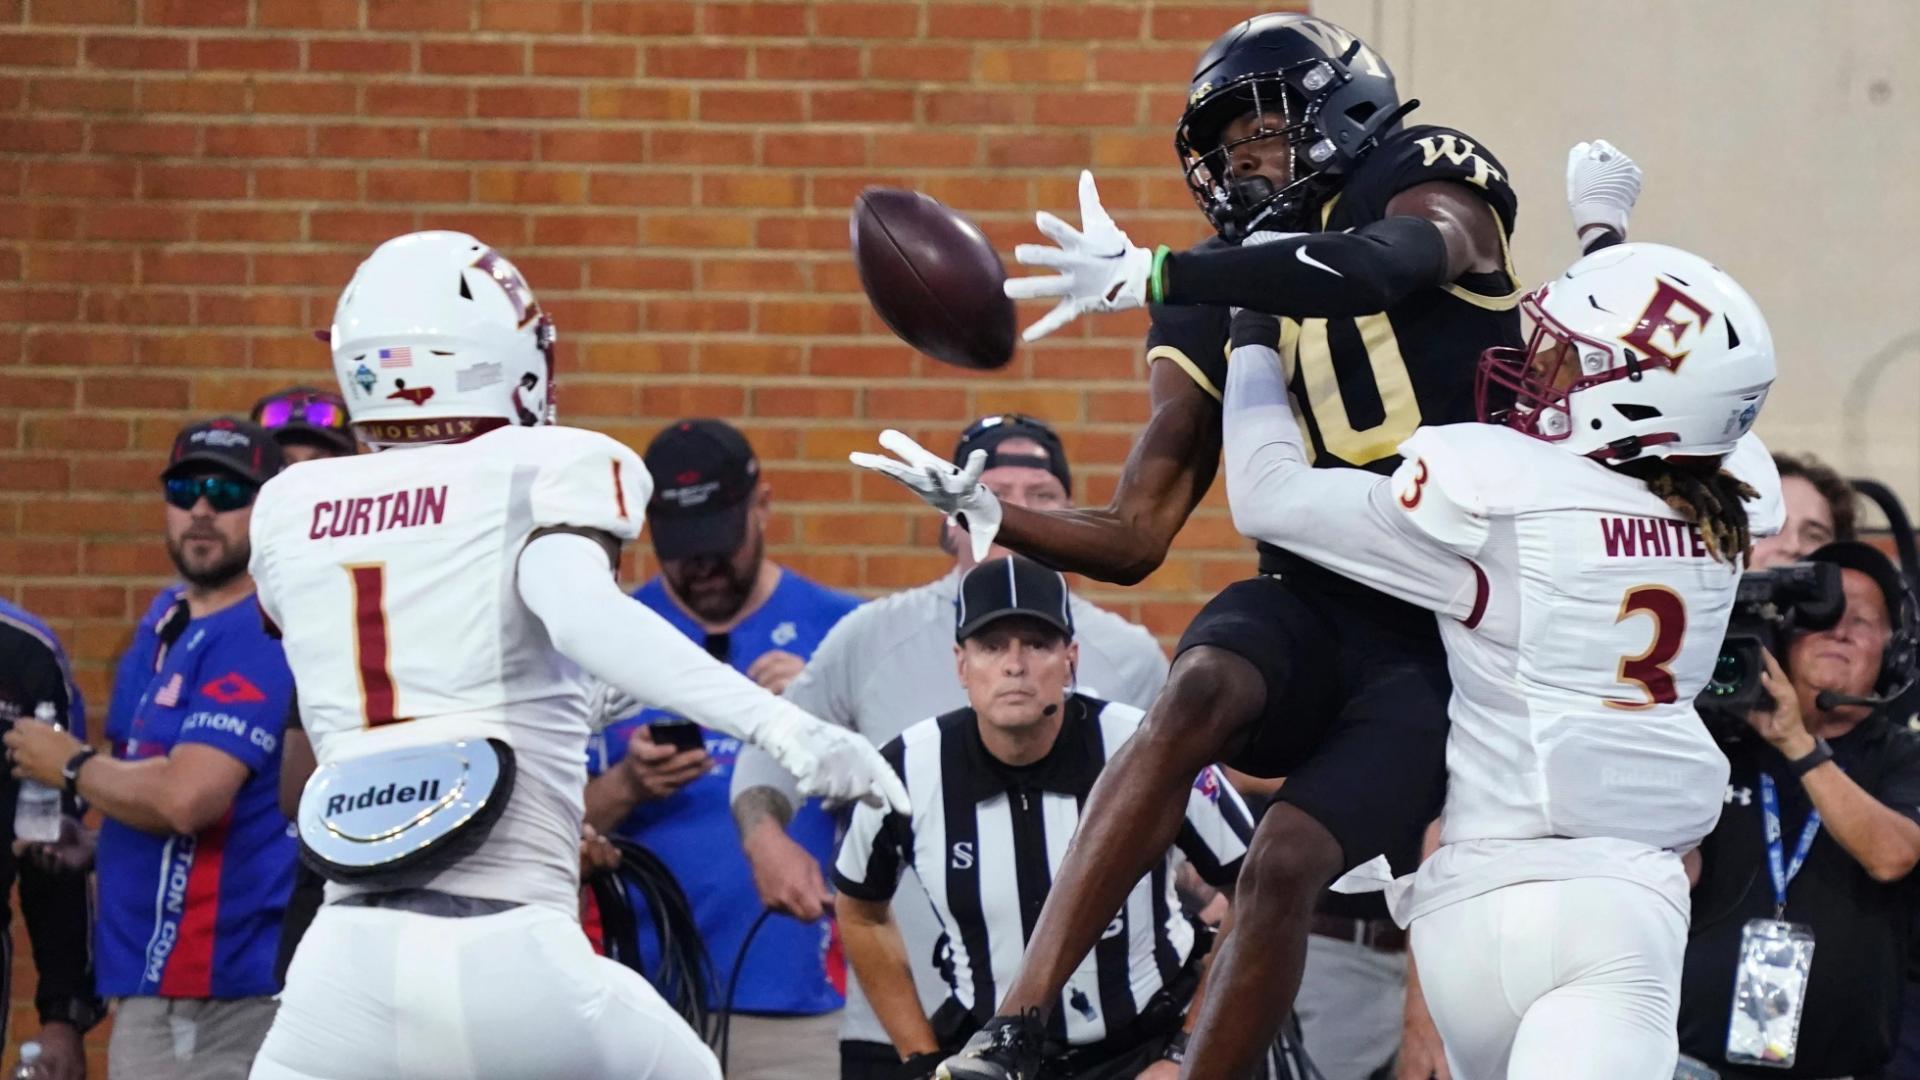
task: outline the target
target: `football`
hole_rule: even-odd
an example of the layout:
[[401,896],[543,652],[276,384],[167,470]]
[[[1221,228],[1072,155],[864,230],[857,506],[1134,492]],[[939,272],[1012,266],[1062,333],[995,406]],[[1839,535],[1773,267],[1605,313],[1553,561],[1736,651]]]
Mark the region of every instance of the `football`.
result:
[[870,187],[857,197],[850,219],[851,243],[863,289],[878,314],[896,335],[923,353],[950,364],[973,369],[993,369],[1003,367],[1013,356],[1016,324],[1014,303],[1001,291],[1006,275],[1002,262],[981,230],[965,217],[924,194],[896,188]]

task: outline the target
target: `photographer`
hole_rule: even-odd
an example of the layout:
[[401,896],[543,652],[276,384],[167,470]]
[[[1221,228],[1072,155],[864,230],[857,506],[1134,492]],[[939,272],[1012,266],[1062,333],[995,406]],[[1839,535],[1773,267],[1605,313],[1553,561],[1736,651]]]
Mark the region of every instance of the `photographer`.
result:
[[[1920,859],[1920,737],[1888,720],[1880,703],[1897,694],[1915,676],[1915,602],[1889,559],[1862,543],[1841,541],[1817,549],[1808,559],[1838,566],[1845,607],[1829,628],[1788,633],[1784,668],[1768,653],[1761,685],[1773,701],[1746,714],[1747,731],[1725,741],[1732,769],[1725,812],[1700,849],[1679,1021],[1682,1052],[1722,1077],[1864,1077],[1878,1075],[1892,1051],[1910,924],[1910,894],[1904,880]],[[1803,978],[1779,974],[1778,951],[1758,956],[1748,945],[1778,922],[1816,943]],[[1731,1024],[1765,1031],[1767,1068],[1738,1057],[1729,1065]],[[1805,986],[1796,1044],[1791,1033],[1792,998]],[[1735,1008],[1737,982],[1760,988],[1741,1010]]]

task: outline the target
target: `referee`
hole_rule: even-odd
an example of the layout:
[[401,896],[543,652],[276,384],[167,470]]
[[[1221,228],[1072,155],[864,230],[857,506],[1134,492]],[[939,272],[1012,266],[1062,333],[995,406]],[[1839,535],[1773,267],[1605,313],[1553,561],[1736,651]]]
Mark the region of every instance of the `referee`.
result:
[[[909,1076],[924,1076],[989,1018],[1016,968],[1089,793],[1107,760],[1134,731],[1143,713],[1073,691],[1078,655],[1065,581],[1060,574],[1017,555],[984,563],[967,573],[960,586],[954,656],[969,706],[914,724],[882,750],[913,796],[911,817],[858,808],[835,864],[836,904],[847,954]],[[1174,892],[1172,852],[1135,886],[1092,955],[1067,983],[1051,1021],[1042,1078],[1128,1078],[1164,1058],[1170,1076],[1184,1047],[1183,1024],[1202,980],[1207,941],[1199,941]],[[1210,885],[1230,889],[1252,829],[1247,810],[1216,768],[1209,767],[1194,785],[1176,845]],[[950,952],[942,968],[949,996],[929,1020],[920,1003],[891,907],[895,886],[911,867],[950,937]]]

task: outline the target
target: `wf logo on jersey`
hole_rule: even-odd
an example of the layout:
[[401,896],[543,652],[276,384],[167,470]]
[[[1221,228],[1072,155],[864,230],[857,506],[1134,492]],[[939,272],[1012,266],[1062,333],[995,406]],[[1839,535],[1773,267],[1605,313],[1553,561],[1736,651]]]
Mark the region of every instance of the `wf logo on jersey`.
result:
[[1420,138],[1414,142],[1423,150],[1423,167],[1430,167],[1443,157],[1456,167],[1464,168],[1471,162],[1473,171],[1465,177],[1468,182],[1485,189],[1490,179],[1505,182],[1505,175],[1478,153],[1475,144],[1451,133]]
[[[1689,333],[1702,330],[1715,314],[1666,280],[1658,280],[1653,295],[1638,318],[1632,332],[1622,338],[1625,343],[1647,354],[1663,359],[1670,370],[1677,371],[1688,355],[1683,349]],[[1655,337],[1664,334],[1667,345],[1656,344]],[[1690,313],[1695,319],[1690,322],[1683,317]]]

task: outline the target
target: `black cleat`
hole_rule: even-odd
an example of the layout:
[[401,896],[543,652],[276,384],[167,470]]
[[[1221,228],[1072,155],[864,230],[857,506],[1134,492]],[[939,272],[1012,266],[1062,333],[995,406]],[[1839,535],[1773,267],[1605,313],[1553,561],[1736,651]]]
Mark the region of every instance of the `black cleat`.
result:
[[944,1061],[935,1071],[933,1080],[1035,1080],[1041,1059],[1044,1028],[1040,1018],[1040,1010],[1036,1008],[1014,1016],[995,1016],[967,1042],[960,1052]]

